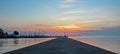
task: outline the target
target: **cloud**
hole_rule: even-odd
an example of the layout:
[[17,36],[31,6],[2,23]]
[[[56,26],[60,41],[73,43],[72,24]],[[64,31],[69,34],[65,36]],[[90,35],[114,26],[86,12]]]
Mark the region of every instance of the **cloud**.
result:
[[108,23],[109,28],[110,27],[113,27],[120,26],[120,23],[114,22],[110,22],[112,23]]
[[61,4],[60,7],[63,8],[67,8],[72,7],[72,5],[66,4]]
[[102,8],[97,8],[91,9],[87,9],[83,8],[85,9],[72,10],[73,11],[67,11],[63,13],[64,15],[71,14],[91,14],[96,13],[100,13],[104,11]]
[[84,31],[89,30],[100,30],[102,28],[96,27],[91,27],[87,26],[79,25],[72,23],[71,24],[63,25],[32,25],[26,26],[25,25],[24,30],[37,31],[35,30],[39,31],[37,30],[46,31],[58,31],[63,32],[61,31],[71,32],[79,30],[83,31],[86,30]]
[[79,16],[62,16],[64,17],[60,17],[59,20],[71,20],[79,18]]
[[68,8],[74,6],[72,4],[77,1],[75,0],[62,0],[62,2],[60,4],[60,8]]
[[83,31],[79,30],[74,33],[77,35],[120,35],[120,28],[119,30],[120,26],[115,26],[117,27],[109,27],[103,28],[100,30],[89,30]]
[[72,3],[76,1],[77,0],[65,0],[62,2]]
[[84,23],[100,23],[102,21],[98,20],[87,20],[83,21],[80,22]]

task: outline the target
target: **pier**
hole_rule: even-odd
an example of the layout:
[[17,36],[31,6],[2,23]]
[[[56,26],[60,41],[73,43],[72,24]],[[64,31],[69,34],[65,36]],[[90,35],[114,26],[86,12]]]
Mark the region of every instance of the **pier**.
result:
[[113,52],[94,46],[81,42],[75,40],[65,37],[57,37],[57,38],[46,42],[40,43],[30,46],[23,48],[8,52],[2,54],[118,54]]

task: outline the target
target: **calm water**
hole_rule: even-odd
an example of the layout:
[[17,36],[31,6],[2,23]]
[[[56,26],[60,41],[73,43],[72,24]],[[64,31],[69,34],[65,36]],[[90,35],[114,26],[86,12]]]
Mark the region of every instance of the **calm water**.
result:
[[18,39],[0,39],[0,54],[2,54],[2,53],[10,51],[21,48],[32,45],[39,43],[40,43],[54,39],[55,38],[22,38]]
[[92,45],[105,49],[109,50],[110,51],[115,52],[120,54],[120,36],[70,36],[72,37],[68,37],[74,39],[78,41],[79,41]]
[[[68,38],[76,39],[74,40],[85,42],[83,43],[87,43],[101,48],[106,49],[110,51],[112,51],[120,54],[120,37],[118,36],[71,36]],[[55,39],[53,38],[22,38],[20,39],[0,39],[0,54],[6,52],[21,48],[35,44],[40,43],[51,40],[51,39]]]

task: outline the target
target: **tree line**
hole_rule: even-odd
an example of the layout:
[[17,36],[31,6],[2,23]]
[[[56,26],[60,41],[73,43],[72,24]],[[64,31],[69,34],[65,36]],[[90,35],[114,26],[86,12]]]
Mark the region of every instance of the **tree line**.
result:
[[4,37],[11,36],[15,36],[19,35],[19,32],[17,31],[13,31],[12,35],[10,35],[1,28],[0,29],[0,37]]

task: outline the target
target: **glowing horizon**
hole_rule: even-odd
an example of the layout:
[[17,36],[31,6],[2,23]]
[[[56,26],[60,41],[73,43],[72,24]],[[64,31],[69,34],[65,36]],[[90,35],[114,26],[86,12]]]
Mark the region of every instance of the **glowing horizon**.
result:
[[115,27],[119,27],[120,25],[120,17],[119,12],[120,6],[119,8],[120,1],[106,0],[50,0],[52,1],[44,0],[6,0],[0,0],[1,7],[0,12],[0,28],[4,28],[9,29],[11,28],[19,30],[24,30],[26,28],[39,30],[39,28],[41,28],[56,31],[68,31],[66,32],[78,31],[97,30],[103,30],[103,28]]

